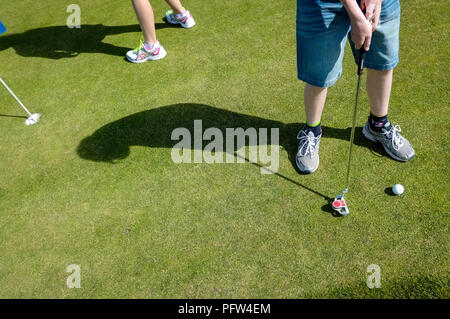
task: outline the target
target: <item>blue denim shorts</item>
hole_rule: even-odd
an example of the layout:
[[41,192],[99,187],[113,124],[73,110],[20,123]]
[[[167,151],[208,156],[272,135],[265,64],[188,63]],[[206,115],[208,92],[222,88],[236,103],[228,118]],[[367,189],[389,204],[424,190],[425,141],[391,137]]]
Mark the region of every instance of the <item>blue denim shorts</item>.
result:
[[[346,41],[349,37],[350,27],[350,19],[340,0],[297,0],[297,56],[298,78],[312,85],[320,87],[328,87],[334,84],[342,74],[342,63]],[[398,64],[400,13],[400,7],[399,0],[383,0],[379,24],[373,34],[370,49],[366,56],[364,67],[379,70],[391,70]],[[358,52],[350,39],[350,43],[355,61],[357,61]]]

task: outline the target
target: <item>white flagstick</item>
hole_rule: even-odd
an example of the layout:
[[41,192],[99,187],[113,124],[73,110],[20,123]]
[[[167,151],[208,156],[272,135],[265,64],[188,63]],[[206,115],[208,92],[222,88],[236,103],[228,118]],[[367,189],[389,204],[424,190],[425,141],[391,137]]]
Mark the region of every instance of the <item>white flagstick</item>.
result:
[[17,101],[27,113],[29,116],[26,121],[25,120],[26,125],[31,125],[37,123],[41,116],[41,113],[37,113],[31,114],[31,113],[17,97],[13,92],[6,84],[3,80],[4,79],[0,78],[0,81],[11,94]]

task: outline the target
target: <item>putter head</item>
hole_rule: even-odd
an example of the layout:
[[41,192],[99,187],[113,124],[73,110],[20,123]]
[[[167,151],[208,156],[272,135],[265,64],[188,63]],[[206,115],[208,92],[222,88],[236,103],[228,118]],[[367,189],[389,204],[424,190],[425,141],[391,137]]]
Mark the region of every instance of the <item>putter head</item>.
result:
[[343,194],[341,195],[336,196],[332,203],[332,209],[339,213],[341,215],[345,215],[349,214],[349,210],[345,201],[344,196]]
[[27,118],[25,122],[26,125],[32,125],[37,123],[41,117],[43,115],[40,113],[35,113],[33,114],[32,115],[32,116]]

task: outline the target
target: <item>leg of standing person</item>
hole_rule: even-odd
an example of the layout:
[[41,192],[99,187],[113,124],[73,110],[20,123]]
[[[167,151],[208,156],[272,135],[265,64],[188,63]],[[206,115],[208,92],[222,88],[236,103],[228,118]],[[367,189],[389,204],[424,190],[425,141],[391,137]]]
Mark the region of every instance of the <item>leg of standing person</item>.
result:
[[163,59],[167,53],[156,37],[155,23],[154,18],[153,8],[148,0],[131,0],[143,34],[144,41],[140,40],[140,45],[135,49],[127,52],[126,57],[130,62],[137,63],[142,63],[151,60],[156,60]]
[[320,140],[322,135],[321,118],[326,100],[328,87],[332,86],[342,74],[342,63],[345,45],[350,27],[350,21],[341,3],[332,2],[322,2],[297,0],[297,52],[298,78],[305,82],[304,93],[304,106],[306,118],[305,126],[300,131],[297,136],[299,143],[296,156],[296,164],[301,173],[312,173],[317,170],[319,163],[319,152]]
[[145,42],[151,45],[155,44],[157,42],[155,26],[154,15],[152,6],[148,0],[132,0],[133,7],[141,28]]
[[189,11],[184,8],[179,0],[165,0],[167,3],[172,9],[172,10],[166,12],[166,16],[167,22],[171,23],[172,24],[178,24],[182,26],[184,28],[191,28],[196,24],[195,21]]
[[393,70],[379,71],[381,70],[368,69],[367,76],[366,87],[369,99],[370,104],[371,114],[377,117],[383,117],[387,115],[392,84],[393,74]]
[[165,0],[167,4],[171,7],[175,14],[182,14],[186,11],[184,7],[182,5],[180,1],[181,0]]
[[[370,114],[366,123],[363,129],[364,136],[372,141],[381,143],[389,156],[399,161],[405,162],[411,159],[415,156],[415,152],[408,140],[400,134],[401,130],[400,125],[393,125],[388,119],[389,103],[393,78],[393,70],[398,63],[400,15],[400,5],[398,0],[388,0],[383,1],[382,12],[379,23],[374,30],[370,49],[366,56],[365,65],[367,69],[367,78],[366,87],[370,105]],[[357,51],[352,43],[352,47],[355,57]]]
[[[152,6],[148,0],[131,0],[143,34],[144,41],[141,41],[139,46],[134,50],[127,51],[126,57],[130,62],[137,63],[142,63],[151,60],[158,60],[164,58],[167,54],[165,50],[161,45],[157,39],[156,32],[154,15]],[[179,0],[165,0],[172,10],[167,12],[166,17],[168,22],[174,24],[179,24],[185,28],[190,28],[194,26],[195,22],[190,12],[184,8]]]

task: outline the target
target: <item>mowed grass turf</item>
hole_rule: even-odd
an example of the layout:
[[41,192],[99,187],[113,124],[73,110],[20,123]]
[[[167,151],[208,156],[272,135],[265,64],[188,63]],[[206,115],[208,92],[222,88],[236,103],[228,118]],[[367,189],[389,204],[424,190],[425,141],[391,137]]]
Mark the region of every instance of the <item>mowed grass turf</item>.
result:
[[[153,0],[158,38],[169,53],[164,60],[137,65],[124,61],[125,50],[136,47],[141,35],[130,1],[80,1],[82,29],[66,29],[67,7],[72,1],[23,1],[4,3],[0,18],[9,30],[0,37],[1,75],[29,109],[44,114],[37,126],[25,127],[24,119],[2,115],[23,115],[23,111],[6,90],[0,87],[0,297],[5,298],[361,298],[448,298],[449,264],[449,124],[448,108],[449,94],[448,17],[450,12],[446,1],[402,1],[401,61],[395,72],[389,118],[401,127],[418,154],[410,163],[399,163],[388,158],[382,148],[366,141],[360,132],[369,112],[366,92],[361,94],[351,174],[351,189],[346,198],[352,212],[341,218],[332,216],[328,200],[343,190],[356,81],[356,68],[347,45],[342,79],[330,90],[322,121],[324,129],[319,170],[311,175],[299,175],[291,162],[297,145],[296,134],[303,124],[303,84],[296,79],[295,1],[254,1],[184,0],[184,5],[193,13],[198,25],[190,30],[170,27],[161,20],[167,8],[165,2]],[[278,127],[280,131],[280,167],[277,175],[262,175],[258,166],[250,164],[175,164],[171,159],[171,131],[180,126],[193,129],[193,119],[201,119],[206,127]],[[366,286],[367,266],[374,263],[381,267],[381,289],[370,289]],[[66,266],[77,263],[81,268],[81,289],[68,289]],[[387,189],[398,182],[406,186],[403,196],[389,196]]]

